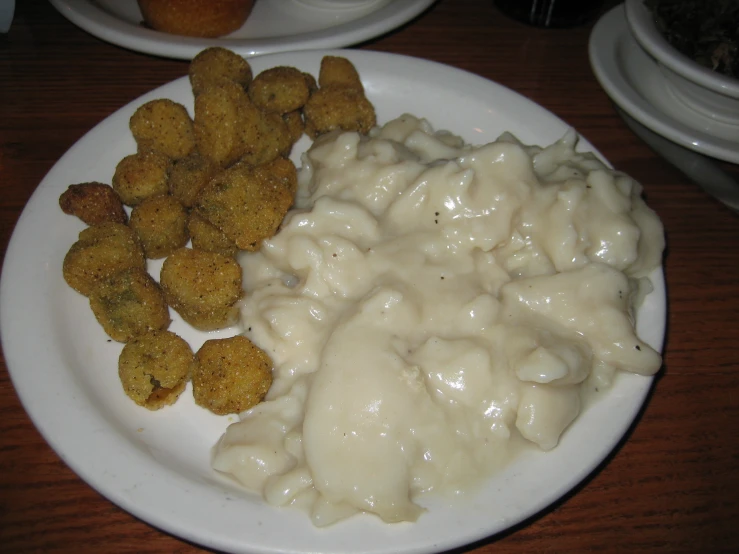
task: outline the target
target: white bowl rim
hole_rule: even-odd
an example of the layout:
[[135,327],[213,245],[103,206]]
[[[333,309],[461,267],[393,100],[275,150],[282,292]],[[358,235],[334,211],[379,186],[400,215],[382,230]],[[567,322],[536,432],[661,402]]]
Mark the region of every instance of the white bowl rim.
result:
[[701,65],[681,53],[668,42],[657,28],[651,13],[644,4],[644,0],[625,0],[626,19],[633,35],[641,46],[660,63],[677,74],[698,85],[718,93],[734,98],[739,98],[739,79],[724,76]]

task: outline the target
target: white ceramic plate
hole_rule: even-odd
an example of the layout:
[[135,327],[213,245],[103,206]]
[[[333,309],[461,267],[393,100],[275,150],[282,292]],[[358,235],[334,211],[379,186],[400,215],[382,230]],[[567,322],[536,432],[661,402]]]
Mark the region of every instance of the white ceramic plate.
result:
[[170,58],[191,59],[207,46],[224,46],[245,57],[293,50],[346,47],[371,39],[398,27],[413,19],[436,0],[257,0],[250,16],[240,29],[222,38],[212,39],[185,37],[155,31],[141,26],[142,17],[136,0],[50,0],[56,9],[74,24],[100,39],[132,50]]
[[[125,396],[117,377],[117,358],[122,346],[109,340],[95,320],[85,299],[65,284],[61,270],[63,257],[84,224],[61,212],[57,199],[69,184],[88,181],[110,182],[117,161],[136,150],[127,123],[137,106],[150,99],[166,97],[192,107],[189,83],[185,77],[142,96],[104,120],[69,150],[43,180],[25,208],[9,244],[0,287],[0,319],[4,351],[14,385],[28,413],[51,446],[87,482],[116,504],[155,526],[199,544],[227,552],[296,553],[420,553],[441,551],[474,541],[503,530],[546,507],[581,481],[608,455],[631,425],[653,381],[637,375],[620,375],[611,391],[587,410],[565,434],[558,448],[546,454],[527,450],[515,464],[485,484],[461,506],[451,507],[440,498],[427,502],[429,509],[415,524],[387,525],[366,514],[322,530],[314,529],[306,515],[293,508],[273,508],[214,474],[209,465],[209,451],[233,418],[215,416],[194,405],[189,389],[175,405],[155,413],[138,407]],[[526,143],[549,144],[563,135],[568,125],[538,105],[501,86],[460,70],[414,58],[363,51],[314,51],[270,55],[250,60],[255,71],[288,64],[316,74],[323,54],[346,55],[357,67],[382,123],[407,112],[426,116],[436,128],[452,130],[475,144],[494,140],[503,130],[512,130]],[[665,324],[665,287],[660,269],[653,276],[655,289],[638,313],[638,331],[655,348],[661,348]],[[209,335],[193,331],[173,313],[172,330],[184,336],[196,350]],[[294,159],[307,142],[305,138],[297,145]],[[217,334],[228,337],[237,331],[232,328]],[[593,147],[582,139],[581,150]]]
[[686,148],[728,162],[739,163],[739,126],[717,121],[691,108],[676,97],[656,62],[638,44],[630,32],[626,22],[623,5],[619,5],[607,13],[596,23],[590,36],[589,51],[590,60],[595,76],[611,99],[628,114],[650,130]]

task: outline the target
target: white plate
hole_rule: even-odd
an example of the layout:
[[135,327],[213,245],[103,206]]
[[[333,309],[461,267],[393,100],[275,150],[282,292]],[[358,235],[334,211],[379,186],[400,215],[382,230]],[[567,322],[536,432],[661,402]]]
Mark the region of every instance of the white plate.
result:
[[[9,245],[0,286],[0,321],[5,355],[14,384],[26,410],[50,445],[84,480],[116,504],[157,527],[194,542],[226,552],[299,553],[415,553],[443,551],[499,532],[546,507],[581,481],[608,455],[630,426],[651,386],[652,378],[621,374],[610,392],[594,405],[566,432],[558,448],[548,453],[529,451],[459,507],[452,508],[440,498],[428,502],[429,511],[414,524],[387,525],[366,514],[322,530],[314,529],[306,515],[293,508],[273,508],[215,475],[209,464],[209,451],[232,418],[214,416],[194,405],[189,391],[172,407],[154,413],[138,407],[124,396],[116,372],[120,344],[110,341],[95,321],[86,300],[65,284],[61,270],[63,257],[84,225],[58,208],[58,197],[70,183],[89,181],[110,182],[117,161],[136,150],[127,123],[137,106],[150,99],[167,97],[192,107],[192,97],[186,77],[146,94],[104,120],[79,141],[55,165],[32,196],[17,225]],[[566,131],[567,125],[543,108],[498,84],[447,66],[408,57],[364,51],[309,51],[271,55],[250,60],[255,71],[286,64],[317,74],[323,54],[345,55],[356,64],[381,123],[407,112],[427,116],[435,128],[452,130],[474,144],[494,140],[503,130],[512,130],[526,143],[550,144]],[[656,349],[662,346],[666,306],[662,271],[653,274],[655,289],[638,313],[639,334]],[[194,332],[175,315],[172,327],[197,349],[209,335]],[[583,138],[580,149],[594,149]],[[220,332],[223,336],[236,333],[234,329]],[[305,149],[307,138],[295,150]]]
[[407,23],[431,5],[436,0],[257,0],[250,16],[240,29],[225,37],[211,39],[177,36],[148,29],[141,25],[142,17],[136,0],[50,0],[56,9],[74,24],[100,39],[132,50],[170,58],[189,59],[208,46],[224,46],[245,57],[292,50],[345,47],[371,39]]
[[595,25],[590,36],[589,50],[590,62],[596,77],[610,98],[628,114],[650,130],[694,151],[728,162],[739,163],[739,126],[723,123],[707,116],[689,107],[675,96],[656,62],[638,44],[627,27],[623,5],[619,5],[603,16]]

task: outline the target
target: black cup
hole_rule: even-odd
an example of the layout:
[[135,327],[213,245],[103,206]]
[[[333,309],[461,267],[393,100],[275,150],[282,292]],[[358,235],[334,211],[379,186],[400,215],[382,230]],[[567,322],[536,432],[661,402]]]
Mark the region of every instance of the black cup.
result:
[[594,19],[600,12],[603,6],[603,0],[494,0],[495,4],[502,13],[516,20],[533,26],[551,28],[562,28],[582,25]]

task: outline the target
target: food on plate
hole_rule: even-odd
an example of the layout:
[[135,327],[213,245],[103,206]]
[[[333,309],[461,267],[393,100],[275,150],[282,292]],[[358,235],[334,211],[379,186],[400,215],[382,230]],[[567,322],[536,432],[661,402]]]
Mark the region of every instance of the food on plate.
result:
[[237,335],[229,338],[207,340],[196,353],[192,371],[193,396],[197,404],[219,415],[239,413],[248,410],[263,400],[272,382],[272,361],[267,354],[242,335]]
[[119,378],[126,394],[137,404],[151,410],[157,410],[174,403],[185,389],[189,379],[194,357],[192,350],[188,343],[176,334],[166,330],[158,330],[145,333],[134,338],[124,346],[119,356],[118,367]]
[[354,89],[364,93],[364,89],[358,72],[350,60],[346,58],[337,56],[324,56],[321,61],[318,80],[318,86],[322,88],[336,86]]
[[252,10],[253,0],[137,0],[145,24],[155,30],[178,35],[195,37],[212,38],[223,36],[238,30],[246,21]]
[[152,259],[164,258],[176,250],[186,245],[189,239],[188,228],[188,213],[184,206],[173,196],[164,194],[146,198],[132,209],[129,225],[136,233],[143,247],[146,257]]
[[138,204],[147,197],[168,193],[168,179],[172,162],[168,156],[153,150],[134,153],[125,157],[117,164],[111,183],[113,188],[125,205],[134,206]]
[[291,161],[280,158],[272,162],[256,167],[243,163],[237,164],[215,176],[198,196],[195,209],[198,214],[219,229],[242,250],[257,250],[264,239],[271,237],[279,226],[293,201],[294,184],[297,178],[295,168]]
[[304,122],[301,110],[296,110],[283,114],[282,117],[287,127],[291,141],[293,145],[301,138],[305,131],[305,122]]
[[310,93],[309,85],[303,72],[293,67],[283,66],[278,66],[263,71],[255,77],[248,87],[248,94],[253,103],[259,108],[265,111],[283,114],[301,109],[308,100]]
[[71,184],[59,199],[60,208],[67,214],[76,216],[89,226],[107,222],[127,223],[128,218],[120,198],[110,185],[97,182],[87,182],[89,183]]
[[161,269],[159,282],[163,290],[166,301],[185,321],[197,329],[207,331],[224,328],[234,324],[238,317],[238,309],[235,303],[243,296],[241,268],[234,259],[217,253],[181,247],[165,259]]
[[237,245],[232,241],[219,229],[193,211],[190,215],[188,222],[188,228],[193,248],[212,252],[216,252],[225,256],[231,257],[235,256],[239,249]]
[[304,156],[295,203],[276,234],[257,251],[240,253],[246,295],[241,304],[243,333],[273,359],[273,383],[264,401],[243,414],[230,426],[215,448],[213,467],[259,493],[271,504],[305,508],[314,524],[323,527],[362,511],[374,514],[386,522],[414,521],[424,512],[424,495],[465,493],[510,460],[524,446],[553,449],[585,404],[604,392],[620,371],[651,375],[661,369],[661,355],[635,335],[633,312],[652,286],[648,277],[661,263],[664,241],[662,224],[641,198],[642,186],[626,175],[608,168],[593,155],[576,151],[577,135],[572,131],[548,147],[527,146],[508,133],[488,144],[473,147],[447,132],[436,132],[427,121],[406,114],[368,133],[336,132],[320,136]]
[[193,122],[187,110],[183,105],[168,99],[163,98],[149,101],[138,108],[130,119],[129,124],[130,129],[140,151],[155,150],[174,160],[186,157],[193,152],[195,145]]
[[197,196],[200,191],[214,175],[218,172],[219,168],[212,161],[196,152],[173,163],[168,182],[169,190],[170,194],[178,200],[184,206],[189,209],[193,207]]
[[146,269],[146,261],[143,249],[134,231],[124,223],[107,222],[88,227],[80,232],[78,240],[71,246],[64,259],[62,268],[65,281],[75,290],[88,297],[98,283],[125,269],[134,268]]
[[223,80],[231,80],[246,90],[251,82],[253,76],[251,67],[246,59],[232,51],[222,47],[209,47],[198,53],[191,61],[188,71],[188,76],[194,96],[198,95],[211,84]]
[[155,280],[141,266],[123,270],[98,283],[93,289],[89,297],[90,306],[94,315],[105,331],[113,339],[120,342],[126,342],[146,332],[167,329],[171,321],[168,308],[161,289]]

